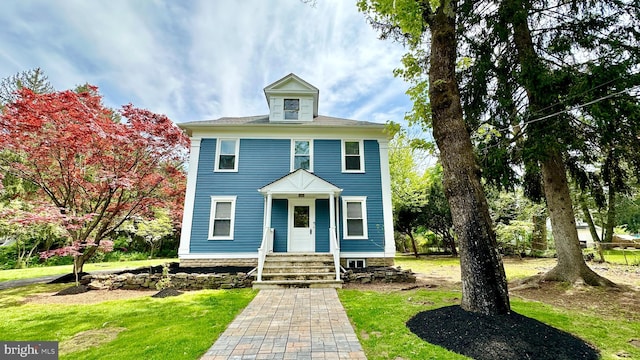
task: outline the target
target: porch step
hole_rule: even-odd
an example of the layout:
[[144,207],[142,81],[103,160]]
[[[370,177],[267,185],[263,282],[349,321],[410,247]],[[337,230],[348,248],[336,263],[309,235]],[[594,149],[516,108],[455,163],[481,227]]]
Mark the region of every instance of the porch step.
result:
[[330,280],[264,280],[259,282],[254,280],[253,285],[253,289],[270,289],[293,288],[342,288],[342,281]]
[[336,280],[335,267],[332,254],[300,253],[276,253],[266,255],[265,263],[262,274],[262,282],[254,281],[253,287],[257,289],[265,289],[299,287],[301,288],[312,287],[318,287],[341,288],[342,282]]

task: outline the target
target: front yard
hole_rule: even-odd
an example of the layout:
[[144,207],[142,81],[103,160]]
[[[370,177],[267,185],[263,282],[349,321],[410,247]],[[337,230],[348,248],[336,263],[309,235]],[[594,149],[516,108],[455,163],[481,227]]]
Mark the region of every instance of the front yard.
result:
[[[0,332],[3,340],[55,340],[60,342],[61,359],[197,359],[208,349],[231,321],[257,294],[251,289],[231,290],[207,290],[188,292],[180,296],[156,299],[149,296],[155,292],[104,290],[69,296],[50,296],[69,284],[33,285],[0,291]],[[416,259],[400,257],[396,264],[420,273],[417,284],[349,285],[338,293],[369,359],[460,359],[464,357],[423,341],[408,330],[405,324],[411,317],[422,311],[460,303],[459,271],[457,259],[445,258]],[[574,334],[596,346],[600,351],[603,359],[640,358],[640,269],[636,266],[590,264],[599,272],[626,286],[616,291],[578,287],[568,287],[562,284],[546,284],[539,288],[510,291],[513,311]],[[505,267],[509,279],[516,279],[543,271],[553,265],[553,259],[505,259]]]

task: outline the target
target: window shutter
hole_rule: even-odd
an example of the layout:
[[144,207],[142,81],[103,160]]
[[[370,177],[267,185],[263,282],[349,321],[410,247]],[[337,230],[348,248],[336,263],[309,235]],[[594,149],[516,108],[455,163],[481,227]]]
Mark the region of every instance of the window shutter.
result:
[[271,97],[270,100],[270,121],[282,121],[284,117],[283,105],[284,99],[281,97]]
[[311,99],[301,99],[300,111],[300,115],[299,119],[305,121],[309,121],[313,120],[313,100]]

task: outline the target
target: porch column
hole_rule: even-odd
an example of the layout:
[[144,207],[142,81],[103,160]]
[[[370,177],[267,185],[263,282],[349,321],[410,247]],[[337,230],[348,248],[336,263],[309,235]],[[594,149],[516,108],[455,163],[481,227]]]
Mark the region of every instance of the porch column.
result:
[[[336,223],[336,219],[335,216],[336,212],[335,205],[335,197],[333,193],[329,193],[329,202],[330,210],[329,208],[330,224],[330,231],[335,237],[337,241]],[[331,252],[333,253],[337,249],[334,249],[334,242],[332,241],[330,245]]]
[[[268,192],[266,200],[266,208],[265,215],[264,228],[263,239],[266,237],[271,228],[272,212],[272,194]],[[266,253],[273,253],[273,239],[269,239],[271,240],[267,242]]]

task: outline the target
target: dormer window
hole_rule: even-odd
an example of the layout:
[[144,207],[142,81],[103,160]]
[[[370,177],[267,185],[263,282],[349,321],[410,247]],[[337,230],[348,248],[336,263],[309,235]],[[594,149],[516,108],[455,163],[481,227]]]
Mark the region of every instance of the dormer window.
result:
[[298,99],[284,99],[284,119],[287,120],[298,120],[298,116],[300,109],[300,100]]

